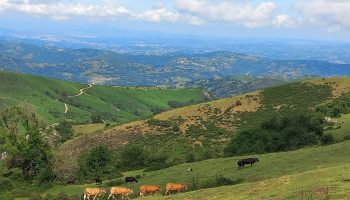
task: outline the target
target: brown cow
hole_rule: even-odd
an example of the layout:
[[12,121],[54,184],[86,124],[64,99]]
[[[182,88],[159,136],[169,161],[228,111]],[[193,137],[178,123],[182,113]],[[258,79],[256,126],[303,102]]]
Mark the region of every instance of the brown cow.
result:
[[170,191],[177,191],[179,193],[184,190],[187,190],[188,189],[187,185],[178,183],[167,183],[166,188],[166,190],[165,195],[170,194],[171,194]]
[[125,195],[125,198],[126,196],[128,200],[129,198],[128,194],[133,194],[133,190],[131,188],[121,187],[111,187],[110,190],[110,194],[107,200],[111,199],[109,198],[112,197],[113,197],[114,200],[115,198],[114,194],[115,195],[121,195],[123,200]]
[[161,186],[157,185],[141,185],[140,188],[140,197],[144,197],[145,192],[146,193],[149,193],[151,195],[157,192],[161,192]]
[[100,197],[102,193],[106,193],[106,190],[103,188],[86,188],[84,192],[84,200],[88,199],[89,200],[90,200],[90,196],[94,196],[93,200],[95,200],[97,198],[98,200],[99,195]]

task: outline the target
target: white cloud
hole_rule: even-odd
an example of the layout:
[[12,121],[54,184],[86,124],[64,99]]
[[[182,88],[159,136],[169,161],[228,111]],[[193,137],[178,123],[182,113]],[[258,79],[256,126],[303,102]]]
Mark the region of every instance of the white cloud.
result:
[[284,27],[287,28],[295,28],[297,26],[297,22],[288,15],[286,14],[279,14],[281,15],[277,15],[274,19],[273,22],[272,22],[275,27],[280,28]]
[[295,7],[299,12],[305,23],[309,23],[313,24],[326,26],[326,30],[336,30],[340,29],[350,30],[350,0],[315,0],[301,1],[299,0],[295,5]]
[[60,21],[70,19],[76,17],[84,17],[91,21],[106,20],[116,20],[122,18],[155,22],[180,22],[195,25],[202,25],[206,23],[217,22],[221,22],[249,28],[264,27],[291,28],[300,24],[286,14],[278,13],[278,7],[276,3],[267,0],[256,3],[256,1],[248,0],[176,0],[176,6],[172,8],[167,8],[164,4],[160,4],[148,10],[137,12],[123,6],[113,6],[113,4],[109,4],[105,1],[93,4],[83,3],[78,3],[84,1],[48,0],[0,0],[0,11],[18,12],[25,13],[29,15],[40,16]]
[[166,21],[174,22],[179,20],[180,18],[180,14],[177,12],[172,12],[162,7],[154,9],[150,10],[149,10],[143,13],[136,15],[138,19],[143,19],[147,21],[151,21],[155,22]]
[[205,21],[212,21],[227,22],[232,23],[238,25],[242,25],[246,27],[258,27],[267,25],[272,23],[273,14],[277,7],[276,3],[270,2],[263,2],[256,4],[251,1],[226,0],[219,3],[213,1],[207,0],[177,0],[176,5],[179,10],[183,12],[188,13],[203,19]]

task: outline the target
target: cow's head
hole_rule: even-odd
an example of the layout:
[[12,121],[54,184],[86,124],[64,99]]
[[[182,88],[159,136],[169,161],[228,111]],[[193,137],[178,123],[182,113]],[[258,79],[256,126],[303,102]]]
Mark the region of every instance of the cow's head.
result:
[[127,189],[128,193],[129,194],[133,194],[134,193],[133,189],[129,188],[127,188],[128,190]]
[[260,159],[256,158],[256,162],[259,162],[259,160]]
[[189,189],[188,188],[188,187],[185,183],[183,186],[184,191],[185,190]]
[[106,189],[104,188],[100,188],[100,192],[103,193],[107,193]]
[[161,186],[157,186],[157,191],[161,192],[162,191]]

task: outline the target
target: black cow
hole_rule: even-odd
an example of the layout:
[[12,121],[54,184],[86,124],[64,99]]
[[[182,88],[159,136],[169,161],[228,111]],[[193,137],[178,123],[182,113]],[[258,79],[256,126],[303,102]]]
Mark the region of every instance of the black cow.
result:
[[259,162],[259,159],[257,158],[244,158],[246,159],[242,159],[237,162],[238,166],[241,168],[243,168],[246,164],[250,164],[252,166],[255,162]]
[[125,177],[125,184],[130,183],[134,183],[132,182],[138,183],[137,179],[134,177]]
[[94,180],[96,184],[97,185],[101,185],[102,183],[102,179],[100,178],[95,178]]

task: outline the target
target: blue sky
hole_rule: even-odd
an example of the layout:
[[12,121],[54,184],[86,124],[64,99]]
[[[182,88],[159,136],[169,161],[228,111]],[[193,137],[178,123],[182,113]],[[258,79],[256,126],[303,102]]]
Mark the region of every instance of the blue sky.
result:
[[176,33],[207,36],[224,37],[295,38],[349,41],[350,19],[350,0],[344,0],[103,0],[99,1],[85,0],[0,0],[0,28],[12,29],[24,31],[37,31],[43,33],[59,32],[65,34],[79,33],[105,35],[122,29],[133,30],[141,34],[145,31],[152,31],[168,33]]

